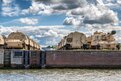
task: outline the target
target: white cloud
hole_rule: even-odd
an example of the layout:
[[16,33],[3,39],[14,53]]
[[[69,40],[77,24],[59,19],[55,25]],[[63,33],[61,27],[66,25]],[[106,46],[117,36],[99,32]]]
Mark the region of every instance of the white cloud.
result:
[[33,0],[32,5],[33,6],[31,6],[27,9],[22,10],[21,14],[25,15],[26,14],[35,14],[33,15],[40,14],[44,14],[49,15],[53,13],[53,10],[50,5],[46,5],[42,3],[34,2]]
[[20,18],[19,21],[24,24],[30,25],[34,25],[38,23],[38,19],[33,18],[29,18],[25,17],[27,18]]
[[[87,4],[86,0],[34,0],[32,1],[37,1],[38,2],[47,4],[51,5],[55,5],[51,7],[53,7],[53,9],[60,10],[64,10],[73,9],[81,6],[85,6]],[[73,3],[73,4],[72,5],[72,3]]]
[[65,17],[64,24],[65,25],[69,25],[80,26],[82,22],[80,21],[82,20],[72,17],[67,17],[66,19]]
[[87,4],[86,0],[32,0],[32,6],[31,6],[27,9],[22,10],[21,14],[25,14],[23,15],[28,14],[30,13],[35,15],[38,14],[46,15],[50,15],[54,13],[64,13],[62,12],[66,13],[66,11],[72,9],[84,6]]
[[101,25],[106,24],[115,24],[119,23],[119,21],[117,13],[110,9],[105,6],[103,6],[99,4],[98,5],[90,4],[92,5],[88,5],[85,7],[81,7],[71,10],[67,12],[67,19],[66,17],[63,24],[67,25],[71,25],[75,26],[80,27],[87,24],[94,25],[92,24],[97,24]]
[[117,2],[120,6],[121,4],[121,0],[117,0]]
[[53,38],[50,38],[48,39],[52,41],[47,41],[46,44],[47,45],[51,46],[53,42],[53,45],[57,45],[58,43],[58,41],[57,40]]
[[[31,14],[35,15],[37,14],[42,15],[40,14],[45,15],[50,15],[54,13],[66,13],[70,11],[71,10],[72,10],[71,13],[73,15],[84,15],[85,13],[86,17],[86,18],[91,19],[97,20],[99,18],[95,19],[98,16],[100,16],[101,19],[101,15],[103,15],[106,10],[110,10],[103,7],[107,4],[116,4],[114,3],[120,4],[120,0],[114,1],[116,0],[32,0],[32,5],[27,9],[20,10],[19,6],[14,3],[14,0],[3,0],[2,11],[3,9],[2,15],[7,16],[13,16],[22,15]],[[11,3],[13,6],[13,7],[10,5]],[[91,5],[93,4],[93,6],[89,6]],[[113,12],[114,14],[116,13],[114,12]],[[100,8],[99,6],[100,4]]]
[[4,5],[8,6],[13,0],[3,0],[1,1],[5,4],[2,5],[6,6]]
[[45,37],[46,36],[52,37],[50,36],[54,37],[58,37],[58,33],[52,30],[48,30],[50,31],[44,33]]
[[2,5],[2,10],[1,14],[4,16],[10,16],[10,17],[14,16],[18,16],[20,12],[20,9],[18,5],[13,2],[16,0],[3,0]]

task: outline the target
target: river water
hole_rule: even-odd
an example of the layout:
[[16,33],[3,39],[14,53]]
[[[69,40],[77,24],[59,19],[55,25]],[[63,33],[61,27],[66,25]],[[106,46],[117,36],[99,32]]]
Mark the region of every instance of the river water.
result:
[[90,69],[42,69],[38,70],[0,70],[0,81],[121,81],[121,70],[117,69],[109,70],[95,69],[97,70],[92,69],[88,70]]

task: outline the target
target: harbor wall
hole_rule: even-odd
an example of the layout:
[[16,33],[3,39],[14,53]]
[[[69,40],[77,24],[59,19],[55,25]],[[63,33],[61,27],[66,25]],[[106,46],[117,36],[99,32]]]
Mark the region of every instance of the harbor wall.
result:
[[30,63],[29,63],[31,68],[39,68],[40,67],[41,69],[41,52],[39,51],[30,51],[30,56],[29,60],[30,58]]
[[4,65],[4,49],[0,49],[0,67],[3,67]]
[[18,50],[0,50],[0,67],[7,68],[7,67],[14,68],[108,68],[121,68],[121,51],[87,51],[69,51],[34,51]]
[[108,67],[112,68],[110,67],[121,67],[121,51],[46,51],[46,61],[45,63],[46,67],[78,67],[82,68],[85,67],[83,68],[88,67],[86,68],[93,67],[98,67],[103,68]]

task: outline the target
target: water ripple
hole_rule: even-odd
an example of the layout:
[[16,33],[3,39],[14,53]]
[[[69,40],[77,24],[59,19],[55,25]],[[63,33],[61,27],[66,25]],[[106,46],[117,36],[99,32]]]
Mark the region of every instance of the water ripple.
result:
[[95,70],[79,69],[44,69],[42,70],[0,70],[0,81],[121,81],[121,70]]

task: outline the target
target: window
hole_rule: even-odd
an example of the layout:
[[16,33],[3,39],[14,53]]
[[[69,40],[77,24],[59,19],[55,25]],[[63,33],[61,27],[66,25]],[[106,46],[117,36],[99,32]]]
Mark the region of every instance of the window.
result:
[[67,38],[67,42],[71,43],[72,42],[72,38]]
[[23,53],[22,55],[22,51],[15,51],[14,53],[14,57],[22,57]]

